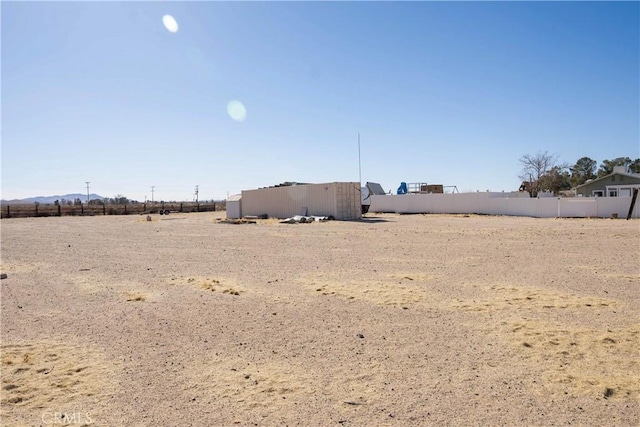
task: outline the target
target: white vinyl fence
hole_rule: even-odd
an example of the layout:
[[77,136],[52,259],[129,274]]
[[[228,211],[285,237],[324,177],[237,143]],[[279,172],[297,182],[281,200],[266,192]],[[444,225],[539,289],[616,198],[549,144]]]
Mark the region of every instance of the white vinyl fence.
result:
[[[478,214],[541,217],[594,217],[609,218],[615,214],[620,218],[626,218],[631,204],[632,197],[606,197],[594,198],[588,197],[562,198],[552,197],[534,198],[514,196],[507,196],[502,193],[456,193],[452,194],[416,194],[394,195],[372,195],[369,212],[410,213]],[[631,218],[640,218],[640,200],[637,200]]]

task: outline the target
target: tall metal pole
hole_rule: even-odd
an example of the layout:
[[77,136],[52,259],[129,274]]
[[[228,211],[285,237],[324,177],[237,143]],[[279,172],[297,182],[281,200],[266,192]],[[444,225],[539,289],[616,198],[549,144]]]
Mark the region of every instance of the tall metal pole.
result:
[[86,182],[87,192],[87,203],[89,203],[89,196],[90,198],[89,190],[89,186],[90,182]]
[[361,173],[361,161],[360,142],[360,135],[358,132],[358,155],[359,173],[359,180],[360,186],[362,186]]
[[155,202],[154,201],[154,190],[155,186],[151,186],[151,203]]

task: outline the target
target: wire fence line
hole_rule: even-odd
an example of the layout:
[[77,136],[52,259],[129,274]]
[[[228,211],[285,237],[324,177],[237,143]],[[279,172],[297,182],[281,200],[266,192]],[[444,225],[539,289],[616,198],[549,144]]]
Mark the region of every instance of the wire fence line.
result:
[[112,204],[42,204],[2,204],[0,211],[0,218],[15,218],[38,217],[65,216],[123,215],[160,214],[225,211],[226,207],[226,201],[207,202],[209,203],[185,202],[171,202]]

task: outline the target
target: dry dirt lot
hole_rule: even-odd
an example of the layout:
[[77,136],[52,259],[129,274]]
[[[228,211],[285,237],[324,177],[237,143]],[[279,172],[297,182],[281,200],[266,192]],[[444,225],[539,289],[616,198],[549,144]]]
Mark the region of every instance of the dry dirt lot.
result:
[[1,271],[9,276],[1,281],[1,425],[212,426],[254,425],[351,426],[478,425],[640,425],[640,221],[601,219],[540,219],[511,217],[423,215],[371,215],[363,221],[287,225],[271,219],[244,225],[219,224],[220,213],[155,215],[150,223],[142,216],[35,218],[1,220]]

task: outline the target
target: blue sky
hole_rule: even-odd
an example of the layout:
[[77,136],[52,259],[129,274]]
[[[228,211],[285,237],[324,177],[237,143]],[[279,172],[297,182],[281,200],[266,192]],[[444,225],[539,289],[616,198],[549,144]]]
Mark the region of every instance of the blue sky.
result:
[[[548,151],[569,164],[586,155],[598,161],[624,156],[640,158],[640,2],[145,2],[2,2],[2,199],[85,192],[89,180],[91,191],[110,198],[119,193],[137,200],[150,199],[153,185],[155,200],[193,200],[195,185],[199,185],[199,200],[224,198],[229,194],[288,181],[311,182],[358,181],[358,133],[361,141],[362,181],[380,182],[386,190],[395,191],[401,181],[457,186],[460,191],[517,191],[523,154]],[[233,100],[246,108],[246,118],[231,116],[227,108]],[[180,29],[173,33],[163,26],[163,15],[173,15]]]

